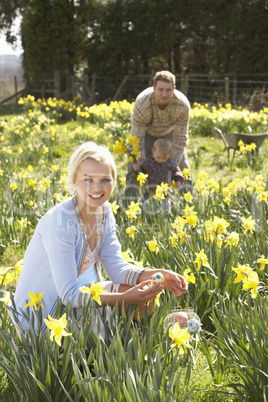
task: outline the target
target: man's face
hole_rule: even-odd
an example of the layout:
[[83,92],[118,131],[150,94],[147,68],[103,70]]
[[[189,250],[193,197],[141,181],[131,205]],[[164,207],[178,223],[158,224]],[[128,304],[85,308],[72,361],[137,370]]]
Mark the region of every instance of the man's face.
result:
[[173,95],[175,87],[174,87],[172,83],[170,83],[163,81],[159,80],[154,87],[155,97],[155,99],[157,106],[164,108],[167,106],[171,99]]

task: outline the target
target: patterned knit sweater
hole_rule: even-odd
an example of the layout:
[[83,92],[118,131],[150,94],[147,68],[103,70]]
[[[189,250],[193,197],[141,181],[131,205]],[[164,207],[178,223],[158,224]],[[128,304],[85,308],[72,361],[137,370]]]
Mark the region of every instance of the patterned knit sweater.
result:
[[162,110],[155,104],[155,96],[153,87],[150,87],[141,92],[136,99],[131,119],[131,134],[139,139],[139,149],[142,155],[137,163],[141,163],[146,157],[145,152],[145,134],[147,133],[153,137],[159,138],[168,134],[173,130],[173,148],[171,156],[178,164],[181,160],[183,152],[188,140],[188,131],[190,111],[190,104],[187,98],[180,91],[175,90],[172,98],[166,108]]
[[148,174],[147,182],[150,190],[153,192],[155,192],[156,187],[162,183],[166,183],[171,186],[172,181],[180,181],[183,183],[184,179],[182,173],[177,166],[176,162],[169,158],[166,162],[162,163],[156,162],[153,155],[151,155],[147,158],[141,163],[140,168],[143,173]]

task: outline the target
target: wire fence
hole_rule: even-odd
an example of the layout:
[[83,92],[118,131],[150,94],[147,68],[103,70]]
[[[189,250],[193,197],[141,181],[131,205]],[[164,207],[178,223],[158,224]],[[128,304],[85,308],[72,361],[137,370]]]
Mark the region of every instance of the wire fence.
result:
[[[120,79],[109,77],[98,76],[94,74],[91,76],[84,76],[81,80],[73,76],[66,77],[58,74],[56,79],[43,80],[36,84],[34,88],[29,89],[28,93],[38,98],[56,97],[71,100],[78,96],[83,103],[90,105],[115,101],[125,100],[132,102],[140,92],[152,84],[152,76],[146,75],[130,76],[126,76]],[[187,96],[192,105],[195,103],[215,105],[231,103],[233,107],[246,107],[252,110],[258,110],[268,107],[268,75],[263,74],[259,77],[252,77],[249,79],[240,79],[227,76],[219,78],[210,77],[209,75],[180,75],[176,76],[176,87]],[[14,101],[14,93],[26,88],[23,79],[17,79],[13,78],[0,80],[0,102],[13,95],[13,103]]]
[[[231,103],[233,107],[248,107],[254,110],[259,110],[264,107],[268,107],[268,74],[260,79],[253,78],[249,79],[240,79],[227,77],[217,78],[206,76],[182,75],[176,77],[176,87],[187,96],[191,104],[198,103],[203,104],[208,103],[212,105]],[[90,104],[126,99],[131,103],[142,90],[152,85],[152,76],[127,76],[120,80],[103,77],[92,76],[87,78],[86,82],[82,80],[76,82],[76,86],[83,100],[92,103]]]

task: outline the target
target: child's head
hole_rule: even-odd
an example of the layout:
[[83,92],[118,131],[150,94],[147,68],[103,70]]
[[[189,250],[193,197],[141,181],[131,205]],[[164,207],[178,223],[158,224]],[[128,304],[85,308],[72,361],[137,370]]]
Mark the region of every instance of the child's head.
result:
[[152,153],[156,162],[161,163],[163,163],[167,161],[171,154],[172,149],[172,145],[171,141],[165,138],[159,138],[154,142],[152,150]]

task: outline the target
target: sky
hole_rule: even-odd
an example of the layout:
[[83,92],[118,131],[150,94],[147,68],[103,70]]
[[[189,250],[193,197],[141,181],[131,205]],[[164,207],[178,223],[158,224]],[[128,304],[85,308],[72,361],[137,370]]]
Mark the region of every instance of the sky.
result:
[[[6,43],[5,36],[0,34],[0,55],[20,55],[23,51],[21,47],[20,38],[21,37],[18,37],[17,44],[16,48],[12,48],[12,46],[11,45]],[[19,35],[19,28],[21,20],[20,18],[17,18],[14,23],[14,28],[13,30],[14,34]]]
[[0,36],[0,55],[20,55],[22,52],[22,48],[19,46],[15,49],[10,46],[12,45],[7,44],[4,36]]

